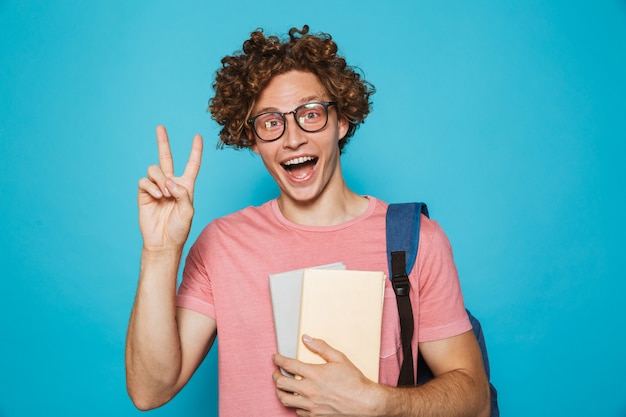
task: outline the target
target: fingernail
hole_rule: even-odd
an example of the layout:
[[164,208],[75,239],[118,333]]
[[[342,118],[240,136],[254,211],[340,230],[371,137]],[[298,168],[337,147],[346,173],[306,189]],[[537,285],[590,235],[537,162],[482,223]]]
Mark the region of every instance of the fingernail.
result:
[[312,341],[312,339],[309,335],[305,334],[302,337],[303,341],[308,343]]

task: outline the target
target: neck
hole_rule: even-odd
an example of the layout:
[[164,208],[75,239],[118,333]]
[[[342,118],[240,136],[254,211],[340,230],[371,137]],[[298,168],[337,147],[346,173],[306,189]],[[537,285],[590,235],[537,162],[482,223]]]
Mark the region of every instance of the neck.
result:
[[345,186],[331,195],[326,195],[313,201],[297,201],[289,198],[282,194],[277,200],[280,209],[284,217],[297,224],[312,226],[331,226],[344,223],[355,218],[364,213],[367,209],[369,202],[367,198],[360,196]]

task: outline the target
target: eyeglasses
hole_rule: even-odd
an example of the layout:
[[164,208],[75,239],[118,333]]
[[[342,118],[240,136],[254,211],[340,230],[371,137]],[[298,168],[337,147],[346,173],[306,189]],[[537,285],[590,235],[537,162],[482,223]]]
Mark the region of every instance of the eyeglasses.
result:
[[293,114],[295,121],[299,128],[306,132],[313,133],[321,130],[326,126],[328,119],[328,107],[337,104],[337,102],[311,102],[296,107],[293,111],[285,112],[265,112],[250,118],[246,121],[259,139],[266,142],[274,141],[280,138],[284,134],[286,126],[286,115]]

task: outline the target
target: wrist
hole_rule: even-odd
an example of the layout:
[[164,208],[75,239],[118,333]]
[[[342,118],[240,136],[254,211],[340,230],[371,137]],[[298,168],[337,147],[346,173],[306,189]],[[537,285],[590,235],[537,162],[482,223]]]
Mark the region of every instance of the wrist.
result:
[[411,405],[410,397],[406,396],[415,388],[403,387],[394,387],[378,384],[379,388],[375,394],[376,396],[376,416],[397,416],[414,415],[411,411],[413,408]]
[[368,408],[373,416],[391,416],[390,411],[393,411],[388,406],[392,400],[390,397],[392,394],[390,387],[378,383],[372,383],[370,388],[366,394],[365,397],[369,399]]
[[170,247],[151,248],[143,246],[141,256],[141,269],[142,275],[146,272],[159,275],[164,274],[177,274],[178,269],[182,258],[182,248]]
[[171,246],[167,245],[157,246],[146,246],[145,243],[142,249],[142,258],[145,260],[161,260],[175,258],[180,258],[182,254],[183,250],[183,246]]
[[165,285],[168,291],[175,289],[182,255],[182,250],[174,248],[164,248],[156,250],[148,248],[143,248],[142,251],[140,269],[140,288],[144,288],[143,284],[147,284],[154,289],[153,285]]

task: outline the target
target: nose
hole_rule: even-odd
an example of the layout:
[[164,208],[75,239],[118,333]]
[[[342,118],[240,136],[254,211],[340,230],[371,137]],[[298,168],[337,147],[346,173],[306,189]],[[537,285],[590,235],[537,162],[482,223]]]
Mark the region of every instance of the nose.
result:
[[286,117],[286,122],[285,131],[282,139],[283,147],[287,148],[296,149],[308,141],[306,134],[298,125],[295,119],[296,115],[295,112],[290,113],[294,118]]

